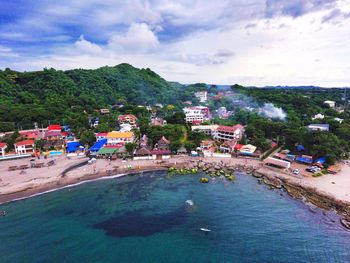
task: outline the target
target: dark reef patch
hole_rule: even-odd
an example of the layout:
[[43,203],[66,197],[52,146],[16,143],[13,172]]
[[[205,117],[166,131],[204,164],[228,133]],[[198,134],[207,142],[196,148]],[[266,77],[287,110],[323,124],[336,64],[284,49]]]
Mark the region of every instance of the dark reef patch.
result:
[[187,213],[183,206],[180,208],[175,210],[168,213],[162,214],[157,214],[149,215],[145,214],[146,210],[139,210],[131,212],[126,213],[109,219],[105,221],[93,225],[94,228],[101,229],[105,231],[106,235],[118,238],[128,237],[135,236],[146,237],[166,230],[179,225],[185,223],[187,217]]

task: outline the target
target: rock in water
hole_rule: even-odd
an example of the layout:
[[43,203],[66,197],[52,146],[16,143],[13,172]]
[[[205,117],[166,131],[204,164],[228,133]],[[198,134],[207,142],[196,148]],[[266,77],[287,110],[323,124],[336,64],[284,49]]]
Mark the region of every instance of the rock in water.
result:
[[345,219],[341,218],[340,221],[342,225],[346,228],[350,230],[350,222]]

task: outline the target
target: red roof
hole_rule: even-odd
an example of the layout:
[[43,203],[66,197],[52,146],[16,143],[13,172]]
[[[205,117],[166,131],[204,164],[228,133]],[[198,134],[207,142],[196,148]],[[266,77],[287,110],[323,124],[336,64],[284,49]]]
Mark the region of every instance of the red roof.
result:
[[224,126],[220,125],[218,128],[219,131],[228,132],[232,132],[232,133],[236,131],[236,130],[243,129],[243,126],[239,124],[238,125],[232,126]]
[[48,128],[49,131],[61,131],[61,126],[56,124],[52,124],[54,125],[49,125]]
[[37,139],[39,136],[39,132],[37,131],[20,131],[19,134],[20,132],[21,136],[25,137],[27,139]]
[[245,145],[240,144],[236,144],[235,149],[239,150]]
[[123,147],[123,143],[117,143],[119,144],[111,145],[104,145],[104,148],[109,148],[118,149],[122,147]]
[[224,142],[223,146],[224,145],[225,145],[230,148],[232,149],[233,147],[234,149],[237,143],[237,140],[233,139],[234,140],[231,140]]
[[201,124],[203,122],[199,120],[194,120],[193,119],[192,124]]
[[58,137],[62,136],[62,135],[61,131],[55,130],[50,130],[45,133],[45,137]]
[[127,119],[137,120],[137,117],[135,115],[129,114],[125,114],[127,115],[122,115],[118,117],[118,120],[125,121]]
[[101,133],[96,133],[96,137],[106,137],[108,133],[106,132],[99,132]]
[[7,144],[5,143],[0,142],[0,148],[3,148],[7,146]]
[[24,140],[16,143],[14,144],[17,146],[32,145],[36,144],[35,143],[35,141],[33,140]]

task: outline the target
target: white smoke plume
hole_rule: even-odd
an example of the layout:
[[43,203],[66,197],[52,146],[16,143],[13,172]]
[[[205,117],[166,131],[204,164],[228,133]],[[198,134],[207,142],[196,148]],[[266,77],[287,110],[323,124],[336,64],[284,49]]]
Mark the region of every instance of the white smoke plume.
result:
[[284,121],[286,119],[287,115],[283,110],[282,108],[279,108],[275,106],[271,103],[266,103],[259,109],[259,113],[264,116],[268,118],[275,119],[279,119]]

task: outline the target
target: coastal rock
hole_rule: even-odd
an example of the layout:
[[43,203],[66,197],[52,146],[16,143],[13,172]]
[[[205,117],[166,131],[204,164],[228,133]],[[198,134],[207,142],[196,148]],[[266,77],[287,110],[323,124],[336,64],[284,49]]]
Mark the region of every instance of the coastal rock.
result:
[[350,230],[350,222],[345,219],[341,218],[340,221],[340,222],[342,225],[344,227]]
[[259,171],[254,171],[256,172],[252,173],[253,176],[257,178],[262,178],[263,176],[263,174],[258,172]]
[[283,185],[282,181],[279,179],[275,177],[270,177],[272,178],[267,177],[266,176],[263,180],[266,185],[276,188],[281,189]]

